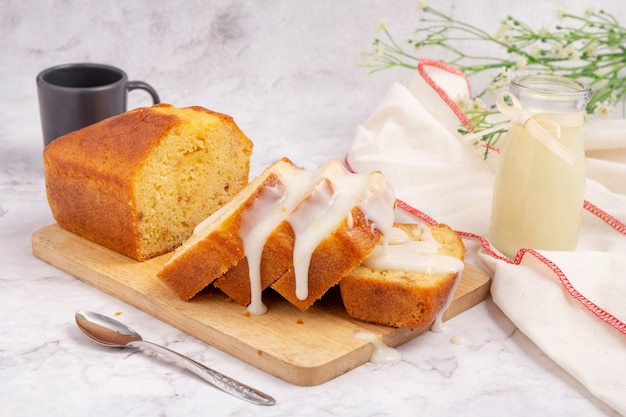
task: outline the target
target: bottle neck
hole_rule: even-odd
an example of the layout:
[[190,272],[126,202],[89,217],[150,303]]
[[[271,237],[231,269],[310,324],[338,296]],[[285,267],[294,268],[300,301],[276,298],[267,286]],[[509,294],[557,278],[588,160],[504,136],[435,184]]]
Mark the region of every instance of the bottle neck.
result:
[[[533,114],[542,114],[560,124],[575,125],[584,123],[585,108],[591,96],[591,90],[585,85],[575,80],[569,78],[551,75],[528,75],[513,80],[510,86],[510,91],[520,102],[525,109]],[[570,119],[570,113],[574,119]]]

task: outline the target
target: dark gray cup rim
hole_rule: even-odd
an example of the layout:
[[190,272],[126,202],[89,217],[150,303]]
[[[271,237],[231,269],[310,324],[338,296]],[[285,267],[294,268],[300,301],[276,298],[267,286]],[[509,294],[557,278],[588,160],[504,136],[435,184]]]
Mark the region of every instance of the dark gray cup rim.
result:
[[[128,79],[127,74],[121,69],[107,64],[91,63],[69,63],[51,67],[44,70],[39,73],[36,78],[39,85],[45,85],[49,88],[61,90],[84,90],[95,91],[109,88],[114,85],[120,83],[126,83]],[[118,76],[118,78],[109,82],[97,85],[89,86],[72,86],[60,85],[50,81],[48,78],[53,74],[63,70],[82,69],[94,70],[92,69],[107,71]]]

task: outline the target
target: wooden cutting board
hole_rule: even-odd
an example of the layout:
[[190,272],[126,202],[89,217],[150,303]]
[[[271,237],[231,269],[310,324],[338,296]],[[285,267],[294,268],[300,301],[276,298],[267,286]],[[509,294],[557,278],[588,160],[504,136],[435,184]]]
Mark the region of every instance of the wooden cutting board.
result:
[[[40,259],[192,336],[277,377],[299,386],[314,386],[332,379],[368,361],[375,347],[369,342],[355,338],[357,331],[368,331],[380,336],[385,344],[394,347],[414,338],[429,329],[398,329],[366,323],[350,318],[343,307],[338,291],[331,291],[311,309],[303,313],[271,291],[264,292],[264,300],[269,312],[260,316],[246,315],[244,307],[230,301],[217,289],[207,289],[189,302],[182,301],[155,275],[170,255],[166,255],[144,262],[138,262],[84,239],[53,224],[36,231],[32,237],[33,254]],[[473,265],[467,264],[451,305],[444,316],[446,320],[472,307],[486,298],[489,291],[490,279],[486,273]]]

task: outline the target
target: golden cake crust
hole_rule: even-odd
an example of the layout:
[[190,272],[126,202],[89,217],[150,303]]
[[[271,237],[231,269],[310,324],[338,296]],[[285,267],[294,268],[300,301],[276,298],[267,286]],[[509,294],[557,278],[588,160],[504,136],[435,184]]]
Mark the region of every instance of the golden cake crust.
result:
[[[339,283],[346,274],[361,263],[378,243],[382,237],[382,233],[378,230],[373,228],[371,224],[365,217],[359,208],[355,207],[351,210],[352,225],[348,225],[347,216],[335,230],[319,244],[312,254],[310,267],[308,273],[308,296],[302,300],[296,296],[296,281],[293,268],[288,269],[286,273],[272,284],[272,288],[300,310],[305,311],[324,295],[330,288]],[[286,254],[288,259],[292,259],[292,252]]]
[[[263,187],[272,186],[279,182],[278,177],[271,171],[261,175],[262,181],[256,184],[248,184],[249,189],[235,209],[227,213],[210,226],[212,230],[205,236],[195,235],[175,252],[175,256],[168,261],[158,273],[158,277],[162,280],[182,299],[187,301],[226,272],[245,258],[243,242],[239,234],[242,217],[259,195]],[[250,279],[246,279],[248,286]]]
[[[268,238],[263,249],[260,266],[261,282],[261,287],[263,290],[267,288],[288,271],[292,264],[292,258],[294,239],[293,231],[291,227],[287,222],[283,222]],[[244,257],[234,266],[229,269],[212,284],[227,295],[234,301],[244,306],[250,305],[252,294],[250,284],[250,272],[247,258]]]
[[[340,281],[340,289],[344,306],[351,317],[364,321],[394,327],[420,328],[432,324],[438,312],[443,308],[454,285],[457,274],[433,274],[399,271],[380,271],[360,264]],[[460,237],[449,226],[441,224],[436,226],[429,226],[433,236],[441,245],[439,253],[463,260],[465,255],[465,247]],[[420,226],[409,224],[395,224],[410,236],[410,232]]]
[[[141,108],[118,115],[58,138],[43,150],[47,197],[54,218],[63,228],[136,260],[144,260],[172,250],[189,236],[193,221],[199,221],[208,215],[247,183],[252,142],[238,129],[231,117],[196,106],[180,110],[165,103],[148,108]],[[167,182],[168,173],[164,173],[162,180],[158,178],[160,165],[169,165],[172,172],[180,166],[198,166],[207,171],[207,160],[218,159],[210,150],[204,150],[204,161],[192,160],[186,147],[198,149],[197,128],[192,125],[199,120],[206,125],[214,127],[215,133],[208,132],[202,143],[227,142],[220,147],[240,153],[237,159],[238,167],[226,175],[214,172],[212,181],[221,178],[224,183],[216,184],[215,203],[203,203],[179,190],[178,179]],[[166,190],[177,200],[169,202],[170,207],[177,205],[186,213],[184,217],[178,212],[165,220],[157,220],[159,200]],[[196,179],[196,183],[209,181]],[[230,159],[236,155],[224,155]],[[198,174],[199,179],[208,177]]]

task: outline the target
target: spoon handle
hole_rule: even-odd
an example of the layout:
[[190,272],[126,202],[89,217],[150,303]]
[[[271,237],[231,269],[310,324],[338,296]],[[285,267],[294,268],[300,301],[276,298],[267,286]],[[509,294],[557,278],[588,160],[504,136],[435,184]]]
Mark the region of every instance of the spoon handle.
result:
[[134,347],[147,348],[163,355],[173,360],[179,365],[192,372],[206,381],[215,387],[229,394],[252,403],[260,405],[275,405],[275,399],[268,395],[218,372],[209,368],[202,364],[192,359],[167,348],[151,342],[141,340],[129,342],[127,346]]

